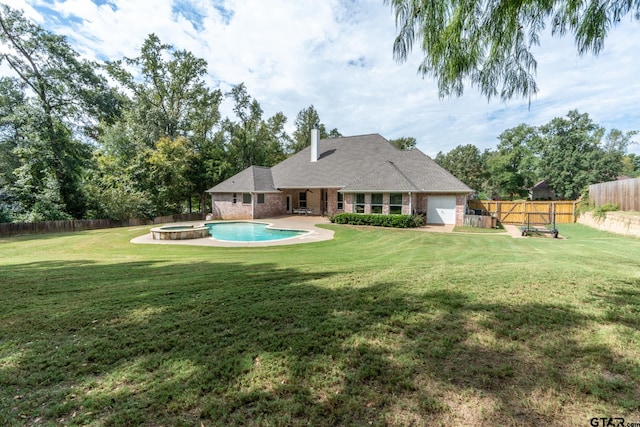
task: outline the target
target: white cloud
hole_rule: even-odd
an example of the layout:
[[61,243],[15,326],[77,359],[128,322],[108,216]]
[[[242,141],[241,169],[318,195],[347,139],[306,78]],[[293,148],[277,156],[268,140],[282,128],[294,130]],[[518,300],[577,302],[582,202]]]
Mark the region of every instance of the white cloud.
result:
[[[462,98],[439,99],[433,79],[416,74],[421,55],[416,51],[405,64],[397,64],[391,55],[395,26],[391,9],[380,0],[271,0],[267,2],[255,0],[188,1],[201,18],[195,26],[182,14],[175,14],[171,0],[112,0],[115,9],[107,4],[100,6],[86,0],[49,1],[35,0],[8,0],[10,6],[24,9],[27,15],[50,30],[67,36],[79,52],[91,58],[119,59],[124,56],[135,57],[148,33],[156,33],[161,41],[192,52],[208,61],[211,85],[219,85],[224,92],[232,85],[244,82],[250,95],[257,99],[268,117],[281,110],[288,117],[290,127],[300,110],[314,104],[327,128],[337,128],[346,135],[378,132],[388,138],[411,136],[417,138],[419,148],[433,157],[439,151],[448,151],[458,145],[473,144],[482,149],[495,147],[500,132],[523,123],[540,125],[573,109],[589,113],[594,120],[609,129],[614,127],[624,130],[640,129],[640,111],[636,107],[640,94],[640,62],[636,53],[640,50],[637,21],[625,21],[607,37],[604,51],[598,56],[579,57],[571,40],[544,37],[535,53],[538,64],[537,80],[540,90],[531,102],[515,99],[506,104],[493,100],[489,103],[469,86]],[[83,19],[81,24],[66,25],[42,16],[33,6],[52,8],[64,17],[77,16]],[[225,105],[223,112],[230,115],[230,105]],[[640,153],[640,146],[630,149]]]

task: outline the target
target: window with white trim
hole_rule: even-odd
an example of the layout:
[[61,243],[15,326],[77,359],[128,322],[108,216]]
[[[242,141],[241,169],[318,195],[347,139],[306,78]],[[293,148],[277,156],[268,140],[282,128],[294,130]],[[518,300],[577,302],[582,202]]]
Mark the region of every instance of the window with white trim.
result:
[[379,193],[375,193],[371,194],[371,213],[374,214],[382,214],[383,208],[383,194]]
[[337,195],[337,210],[344,210],[344,194],[340,192],[338,192]]
[[389,214],[402,214],[402,193],[390,193],[389,200]]
[[355,196],[354,211],[356,213],[364,213],[365,211],[365,194],[363,193],[357,193],[353,196]]

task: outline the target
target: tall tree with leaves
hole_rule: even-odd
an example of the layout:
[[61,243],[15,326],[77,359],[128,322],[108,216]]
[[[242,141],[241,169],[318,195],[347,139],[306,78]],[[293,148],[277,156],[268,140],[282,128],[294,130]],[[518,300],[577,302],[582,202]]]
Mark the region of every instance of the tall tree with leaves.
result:
[[435,161],[468,186],[478,192],[482,191],[485,185],[488,175],[486,163],[486,154],[481,153],[477,147],[471,144],[457,146],[446,154],[439,152],[436,156]]
[[517,95],[530,99],[538,90],[535,78],[537,63],[532,53],[532,48],[538,45],[541,34],[549,24],[553,36],[572,34],[579,54],[592,53],[597,54],[604,48],[604,41],[608,34],[624,16],[631,14],[635,20],[640,19],[640,0],[606,1],[558,0],[503,1],[455,0],[384,0],[395,12],[398,33],[393,46],[394,57],[399,61],[406,61],[415,43],[421,47],[424,57],[418,72],[423,75],[431,75],[436,79],[441,96],[459,95],[463,93],[465,81],[470,81],[486,98],[500,97],[503,101]]
[[273,166],[284,158],[284,144],[288,143],[284,127],[287,118],[280,112],[266,121],[263,118],[263,111],[258,101],[254,99],[248,94],[246,87],[243,83],[233,87],[227,95],[234,103],[233,110],[237,120],[226,118],[223,122],[222,129],[225,141],[225,147],[232,167],[231,174],[236,173],[250,166]]
[[[190,211],[193,196],[204,201],[204,191],[213,183],[206,177],[214,175],[210,169],[219,161],[220,150],[215,148],[215,129],[220,120],[219,105],[223,96],[219,90],[211,90],[204,80],[207,70],[207,62],[185,50],[176,50],[170,45],[162,43],[155,34],[150,34],[144,42],[139,56],[108,63],[108,72],[133,96],[125,114],[124,124],[107,131],[115,133],[113,138],[105,138],[109,143],[118,145],[119,149],[114,151],[112,147],[105,147],[106,151],[122,152],[126,160],[122,165],[125,173],[134,174],[132,181],[138,183],[138,190],[145,192],[153,199],[158,214],[173,213],[182,210],[185,201]],[[188,166],[176,167],[175,160],[163,154],[162,150],[174,145],[180,145],[184,151],[190,153]],[[170,177],[164,174],[161,183],[155,181],[161,169],[160,161],[168,162],[163,169],[177,175]],[[174,183],[183,183],[185,191],[177,192]],[[127,134],[126,138],[117,137],[123,133]]]
[[15,190],[16,177],[15,170],[21,165],[15,151],[18,146],[19,137],[26,117],[25,105],[26,99],[24,91],[21,87],[19,80],[3,77],[0,80],[0,222],[11,222],[15,213],[19,210],[18,199]]
[[158,214],[164,215],[182,211],[182,203],[190,197],[193,191],[194,183],[189,181],[189,172],[192,166],[195,153],[192,146],[186,138],[182,137],[171,138],[163,137],[157,143],[155,148],[148,153],[147,160],[151,180],[154,184],[154,189],[152,196]]
[[216,123],[219,117],[218,108],[222,96],[219,90],[210,91],[203,78],[207,72],[207,64],[205,60],[194,56],[191,52],[184,50],[176,50],[171,45],[162,43],[155,34],[150,34],[144,42],[138,57],[109,62],[107,68],[111,76],[133,94],[130,115],[130,125],[137,126],[133,130],[135,136],[148,147],[152,147],[163,137],[173,138],[190,135],[192,128],[200,126],[199,133],[208,132],[207,126],[196,123],[202,120],[206,123]]
[[623,166],[622,173],[630,177],[640,177],[640,155],[634,153],[630,153],[625,155],[623,159]]
[[625,154],[629,146],[635,143],[633,140],[634,136],[638,134],[638,130],[624,132],[617,129],[611,129],[606,135],[602,143],[602,147],[604,155],[601,161],[603,169],[608,170],[617,171],[617,174],[621,174],[628,173],[629,176],[635,176],[633,168],[629,171],[630,161],[630,157]]
[[334,138],[342,136],[339,131],[335,128],[328,132],[325,125],[320,120],[319,114],[313,105],[311,105],[307,108],[303,109],[298,113],[294,122],[295,128],[293,135],[293,140],[287,149],[292,154],[302,150],[310,145],[311,131],[316,125],[318,127],[321,139]]
[[585,113],[581,114],[576,110],[572,110],[564,117],[554,118],[547,124],[540,127],[540,136],[537,150],[540,159],[539,166],[542,178],[546,179],[549,185],[555,192],[556,196],[571,199],[577,198],[585,188],[594,183],[615,180],[622,170],[622,159],[625,147],[617,136],[611,136],[609,147],[602,144],[605,133],[605,129],[598,125]]
[[537,139],[539,138],[537,129],[524,123],[514,128],[505,130],[498,138],[499,142],[497,149],[487,160],[489,176],[489,186],[493,192],[510,198],[527,196],[529,189],[534,186],[539,177],[537,169],[538,159],[535,154],[535,148],[538,144]]
[[82,137],[95,136],[95,129],[100,120],[113,120],[118,113],[119,104],[118,98],[109,88],[105,79],[96,73],[97,63],[79,59],[79,55],[70,47],[65,38],[46,31],[25,18],[21,12],[0,3],[0,42],[3,46],[0,63],[9,67],[27,90],[27,103],[32,112],[27,123],[23,122],[17,149],[21,164],[19,169],[21,176],[15,181],[19,191],[32,196],[21,201],[26,212],[36,208],[38,199],[42,194],[44,203],[56,199],[57,203],[51,204],[52,210],[36,215],[36,219],[52,219],[63,216],[83,217],[86,207],[86,200],[81,188],[82,173],[92,149]]

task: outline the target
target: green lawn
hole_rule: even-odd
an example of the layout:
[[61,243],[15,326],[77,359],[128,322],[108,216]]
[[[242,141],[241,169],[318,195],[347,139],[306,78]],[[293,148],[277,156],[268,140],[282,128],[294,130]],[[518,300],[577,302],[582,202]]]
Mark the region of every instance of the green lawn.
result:
[[625,417],[627,422],[640,422],[640,240],[615,236],[576,225],[561,226],[562,239],[513,239],[504,234],[428,233],[416,231],[334,226],[335,240],[311,244],[248,249],[129,244],[130,239],[146,232],[149,228],[127,228],[69,234],[0,239],[0,425],[80,425],[103,426],[144,425],[349,425],[512,425],[587,426],[591,417]]

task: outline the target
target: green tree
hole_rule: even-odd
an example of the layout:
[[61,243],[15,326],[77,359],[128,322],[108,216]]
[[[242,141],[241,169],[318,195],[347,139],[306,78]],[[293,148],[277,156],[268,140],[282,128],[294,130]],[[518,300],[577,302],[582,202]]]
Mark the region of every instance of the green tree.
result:
[[[208,70],[206,61],[185,50],[176,50],[171,45],[163,44],[155,34],[150,34],[144,42],[139,56],[111,62],[106,66],[109,72],[132,96],[122,123],[107,130],[104,147],[106,155],[117,155],[125,160],[117,165],[128,175],[129,181],[137,184],[136,192],[123,194],[146,194],[150,196],[158,214],[182,212],[185,208],[191,211],[193,198],[197,199],[201,208],[206,203],[205,190],[210,187],[218,165],[225,162],[219,157],[225,155],[216,132],[220,122],[219,106],[223,96],[220,90],[211,90],[203,79]],[[167,149],[170,144],[179,144],[188,154],[189,165],[177,166],[174,159],[162,153],[161,149]],[[179,176],[163,175],[158,183],[159,173],[163,169]],[[183,191],[176,191],[175,185],[179,181],[184,187]],[[160,165],[161,160],[167,162],[164,166]]]
[[89,216],[93,218],[105,218],[123,220],[130,218],[153,218],[156,214],[153,202],[153,190],[146,188],[145,183],[149,182],[150,178],[146,156],[151,150],[137,142],[126,118],[105,129],[100,139],[100,148],[96,150],[93,156],[90,170],[86,178],[87,193],[90,199],[90,205]]
[[616,131],[604,141],[605,129],[593,122],[587,113],[581,114],[576,110],[572,110],[564,117],[552,119],[549,123],[540,127],[540,136],[537,151],[540,159],[539,166],[542,178],[546,179],[550,186],[555,191],[556,196],[571,199],[577,198],[588,185],[599,182],[614,180],[621,172],[623,164],[622,160],[625,146],[624,141]]
[[2,77],[0,81],[0,222],[11,222],[12,214],[17,208],[17,200],[14,188],[16,177],[14,172],[20,165],[19,160],[15,153],[17,147],[23,116],[26,97],[17,79]]
[[524,124],[522,124],[514,128],[506,130],[498,137],[500,142],[497,147],[497,151],[492,154],[487,161],[489,176],[489,185],[494,193],[512,198],[526,196],[530,188],[534,186],[538,179],[537,168],[537,159],[534,149],[537,145],[538,133],[537,128]]
[[640,155],[633,153],[631,153],[624,156],[623,161],[623,166],[622,173],[630,177],[640,177]]
[[23,211],[37,211],[33,218],[52,219],[68,216],[82,217],[86,210],[86,199],[82,189],[83,172],[91,153],[92,147],[87,138],[96,136],[95,131],[99,121],[111,121],[118,115],[119,103],[118,98],[108,86],[106,80],[97,73],[97,63],[78,59],[79,54],[71,48],[64,37],[56,35],[44,30],[24,17],[22,13],[2,4],[0,8],[0,42],[3,46],[0,63],[9,67],[29,92],[22,111],[30,110],[24,117],[14,116],[14,126],[19,126],[16,135],[14,152],[20,164],[15,182]]
[[192,165],[195,153],[189,141],[183,137],[170,138],[165,136],[157,142],[155,149],[151,150],[146,160],[149,166],[151,180],[154,184],[154,190],[152,194],[152,200],[156,208],[156,212],[161,215],[165,215],[182,211],[182,203],[189,198],[193,191],[192,184],[189,180],[189,171]]
[[[628,155],[625,154],[629,146],[634,143],[633,137],[638,134],[638,131],[632,131],[624,132],[617,129],[612,129],[607,134],[603,142],[604,155],[602,161],[602,168],[605,169],[618,170],[620,174],[625,174],[631,177],[635,175],[635,171],[630,161]],[[632,166],[630,170],[628,166]]]
[[303,109],[298,113],[294,122],[295,128],[293,135],[293,140],[288,147],[288,151],[292,154],[302,150],[310,145],[311,141],[311,130],[316,126],[318,127],[321,139],[331,138],[342,136],[336,129],[331,130],[331,134],[327,132],[326,127],[321,121],[318,113],[314,106],[311,105],[307,108]]
[[130,218],[152,218],[155,214],[152,193],[141,190],[139,185],[133,179],[133,175],[126,170],[118,156],[107,154],[103,151],[98,151],[94,156],[91,169],[87,176],[86,183],[87,192],[90,197],[89,218],[104,219],[126,220]]
[[222,94],[219,90],[210,91],[203,78],[207,72],[207,62],[185,50],[175,50],[171,45],[163,44],[155,34],[150,34],[144,42],[138,57],[109,62],[107,68],[111,76],[115,79],[127,90],[133,94],[130,110],[129,123],[134,126],[133,135],[148,147],[153,147],[163,137],[175,138],[179,136],[189,137],[194,128],[198,128],[200,134],[208,132],[209,128],[202,123],[215,124],[219,118],[218,109]]
[[415,138],[413,137],[400,137],[400,138],[389,140],[390,143],[395,146],[399,149],[404,150],[410,150],[415,148],[417,142]]
[[[197,196],[198,208],[200,212],[206,211],[209,198],[205,191],[214,185],[214,183],[220,182],[222,176],[227,176],[229,165],[224,148],[224,141],[221,134],[215,130],[220,122],[220,116],[217,107],[215,113],[208,116],[203,116],[198,120],[193,120],[193,132],[190,137],[191,142],[194,150],[194,155],[191,167],[188,172],[188,179],[193,185],[194,191]],[[189,202],[189,212],[192,212],[192,203],[190,197]],[[205,111],[214,112],[213,108]]]
[[471,188],[478,192],[482,191],[488,177],[488,173],[486,163],[486,154],[481,153],[477,147],[471,144],[457,146],[446,154],[439,152],[436,156],[435,161],[441,166],[447,170]]
[[278,113],[267,121],[263,120],[263,111],[258,102],[249,95],[244,84],[238,84],[226,95],[233,100],[234,104],[233,108],[237,121],[227,118],[223,121],[222,130],[225,141],[225,147],[229,157],[229,161],[232,166],[230,173],[236,173],[250,166],[273,166],[284,158],[284,147],[288,140],[284,131],[284,125],[287,119],[282,113]]
[[572,33],[579,54],[590,52],[597,54],[602,50],[606,36],[624,16],[631,14],[636,20],[640,18],[640,0],[616,1],[607,2],[575,0],[488,1],[468,0],[385,0],[385,4],[390,4],[395,13],[398,34],[393,45],[394,56],[399,61],[406,61],[415,42],[421,49],[425,57],[419,67],[419,74],[435,76],[441,96],[462,95],[464,88],[464,82],[468,81],[489,99],[498,96],[504,101],[518,95],[529,99],[538,91],[534,77],[537,63],[532,53],[532,47],[537,46],[542,32],[550,23],[552,36],[562,36]]
[[338,130],[337,128],[332,128],[328,133],[327,138],[338,138],[343,136]]

